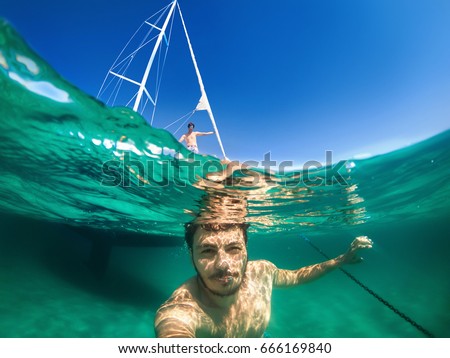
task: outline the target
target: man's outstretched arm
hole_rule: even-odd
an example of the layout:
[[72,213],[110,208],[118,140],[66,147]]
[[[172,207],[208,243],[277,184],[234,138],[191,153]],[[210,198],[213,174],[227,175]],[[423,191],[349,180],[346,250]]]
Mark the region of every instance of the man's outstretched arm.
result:
[[359,250],[364,249],[372,248],[373,242],[366,236],[360,236],[355,239],[350,246],[347,252],[333,259],[320,263],[304,267],[297,270],[289,270],[277,269],[274,273],[274,287],[285,287],[297,285],[310,282],[319,278],[339,267],[345,264],[351,264],[361,262],[362,258],[357,255]]
[[202,136],[211,135],[215,133],[216,132],[211,131],[209,132],[196,132],[197,137],[198,136]]

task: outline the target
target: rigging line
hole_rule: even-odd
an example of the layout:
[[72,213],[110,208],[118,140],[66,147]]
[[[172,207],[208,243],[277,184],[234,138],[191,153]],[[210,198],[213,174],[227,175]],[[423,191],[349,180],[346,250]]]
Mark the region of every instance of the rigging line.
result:
[[[114,89],[111,93],[110,91],[109,97],[104,99],[103,101],[108,105],[110,105],[111,97],[112,97],[114,93]],[[105,88],[99,95],[99,96],[103,96],[105,91],[107,90]],[[112,85],[113,80],[110,80],[110,82],[108,85],[108,88],[111,83]],[[115,79],[116,81],[118,80],[116,79]]]
[[141,43],[135,50],[131,52],[119,62],[118,62],[113,66],[112,66],[110,71],[121,64],[125,61],[131,57],[133,59],[136,54],[137,53],[144,47],[150,43],[158,37],[158,35],[156,35],[150,39],[148,41],[144,42],[147,37],[148,37],[149,33],[148,32],[146,36],[144,39]]
[[[128,47],[129,43],[136,34],[136,32],[130,40],[129,40],[127,44],[116,59],[113,65],[112,65],[105,78],[97,96],[98,97],[102,96],[113,82],[116,76],[112,74],[112,70],[119,66],[122,66],[117,72],[125,75],[135,56],[138,51],[156,38],[157,36],[154,37],[142,45],[122,59],[118,62],[124,50]],[[108,77],[113,78],[106,84]],[[118,90],[114,88],[113,93]],[[138,31],[143,26],[141,25]],[[115,100],[112,102],[115,103]],[[124,70],[124,66],[126,66]],[[117,84],[116,87],[117,89]]]
[[[110,71],[118,65],[117,61],[118,62],[126,48],[127,48],[133,39],[140,30],[144,25],[145,21],[138,27],[138,28],[130,38],[119,54],[116,59],[113,63],[104,79],[99,91],[97,95],[97,98],[101,96],[101,93],[107,79],[110,74]],[[164,12],[157,18],[156,22],[160,21],[160,20],[164,14],[168,7],[169,9],[170,4],[167,5],[160,10],[151,16],[146,20],[147,21],[159,14],[160,12]],[[123,62],[123,60],[120,61]]]
[[142,109],[142,111],[140,112],[142,115],[143,117],[144,113],[144,112],[148,103],[149,99],[148,97],[147,97]]
[[[114,92],[115,94],[115,96],[113,102],[112,100],[112,105],[115,105],[118,96],[120,92],[120,90],[124,81],[123,79],[119,79],[116,84],[114,88],[110,97],[111,97]],[[124,76],[125,74],[132,62],[133,58],[131,58],[129,62],[126,66],[124,70],[123,71]],[[122,67],[125,66],[124,64]],[[128,107],[128,104],[127,105]]]
[[[383,304],[406,321],[412,325],[426,336],[430,338],[436,337],[429,331],[417,323],[412,319],[401,312],[395,307],[372,290],[365,285],[351,274],[347,271],[340,267],[339,266],[339,270],[341,271],[348,277],[374,297]],[[332,259],[326,254],[318,247],[311,242],[311,240],[304,235],[300,236],[313,248],[328,260]]]
[[[99,91],[99,93],[100,93],[108,76],[109,76],[110,71],[116,66],[117,61],[121,58],[122,54],[139,31],[143,25],[143,22],[128,41],[127,43],[123,48],[110,68],[105,77],[102,85]],[[99,94],[96,96],[99,97]]]
[[112,84],[117,81],[118,81],[117,77],[113,75],[111,75],[106,83],[106,79],[104,85],[100,90],[98,94],[98,98],[101,98]]
[[[160,75],[162,72],[161,58],[162,54],[162,50],[160,49],[158,53],[158,59],[156,68],[155,85],[155,95],[157,92],[158,84],[158,80]],[[155,97],[156,99],[156,96]]]
[[[160,64],[161,55],[162,51],[160,51],[160,54],[158,62],[158,69],[156,82],[155,89],[155,104],[152,115],[151,121],[151,125],[153,125],[155,113],[156,113],[156,104],[158,100],[159,96],[160,87],[161,87],[163,73],[165,66],[167,58],[172,32],[174,22],[175,14],[174,15],[171,20],[170,27],[168,32],[168,36],[166,38],[166,44],[167,44],[163,61],[162,66]],[[161,72],[160,70],[161,67]]]
[[160,74],[161,68],[161,57],[162,49],[158,50],[158,57],[156,69],[155,84],[155,96],[153,109],[151,118],[150,123],[151,127],[152,125],[153,127],[154,117],[156,113],[156,108],[158,100],[158,78]]
[[133,100],[134,100],[137,95],[137,91],[133,96],[128,102],[125,106],[128,107]]
[[[145,21],[148,21],[158,15],[159,13],[164,12],[170,7],[171,3],[169,3],[169,4],[162,8],[158,11],[146,19]],[[161,14],[157,20],[154,22],[156,23],[161,19],[164,14]]]
[[116,83],[114,90],[111,93],[108,99],[108,103],[111,103],[110,106],[115,106],[117,100],[118,94],[119,96],[120,89],[123,83],[123,79],[119,79]]
[[144,37],[143,37],[141,42],[136,51],[138,51],[143,47],[147,45],[148,43],[152,41],[160,35],[158,34],[156,35],[151,38],[146,42],[146,41],[151,34],[154,30],[153,26],[152,28],[150,28]]
[[195,109],[192,111],[187,113],[173,122],[169,124],[165,127],[162,129],[166,129],[175,124],[187,116],[191,116],[189,118],[195,113]]
[[174,135],[180,130],[193,115],[195,112],[194,110],[186,119],[177,129],[173,134]]
[[152,126],[154,125],[153,124],[156,112],[156,104],[158,101],[159,97],[159,93],[162,80],[162,77],[165,65],[171,37],[173,24],[174,22],[174,15],[171,20],[169,32],[169,36],[167,38],[166,34],[164,34],[166,41],[166,48],[165,55],[162,66],[161,65],[161,56],[162,50],[160,49],[158,58],[158,62],[157,73],[155,81],[155,104],[153,108],[150,124]]
[[[103,96],[107,91],[110,86],[114,83],[116,83],[115,88],[111,90],[111,92],[110,96],[108,100],[109,102],[110,97],[115,93],[113,92],[117,91],[117,84],[120,80],[117,75],[113,75],[111,69],[107,75],[107,79],[109,76],[109,80],[106,84],[106,78],[101,88],[98,96]],[[130,65],[132,60],[133,59],[129,60],[128,64],[124,71],[123,67],[127,64],[122,64],[122,65],[118,72],[121,73],[122,70],[124,76],[129,66]]]
[[[160,31],[162,30],[155,25],[158,24],[165,14],[165,13],[170,6],[170,4],[169,4],[163,8],[159,11],[148,18],[144,21],[142,25],[145,24],[149,25],[152,27],[151,28],[147,35],[143,40],[144,41],[151,33],[154,29],[158,29]],[[157,19],[151,24],[149,20],[157,16],[160,12],[161,13]]]
[[173,27],[174,19],[175,16],[172,16],[170,24],[168,31],[168,36],[165,35],[167,34],[164,34],[166,42],[166,46],[165,55],[162,66],[161,65],[161,60],[162,50],[160,50],[159,54],[158,63],[157,74],[155,83],[156,93],[159,92],[159,87],[161,83],[163,71],[164,70],[165,62],[167,55],[170,43],[171,36]]
[[153,126],[153,123],[156,112],[156,106],[153,106],[152,114],[151,118],[151,122],[150,125]]
[[[118,94],[119,94],[120,88],[123,82],[123,79],[119,78],[116,82],[114,87],[112,91],[111,91],[106,103],[111,106],[114,106],[116,102]],[[112,80],[111,83],[109,84],[112,84]]]
[[[137,52],[144,46],[156,38],[155,36],[137,49],[127,56],[113,67],[121,66],[118,72],[125,76],[134,59]],[[121,79],[117,81],[115,86],[108,100],[109,101],[115,92],[115,96],[111,104],[114,105],[120,92],[120,89],[124,81]],[[126,105],[126,106],[130,105],[132,99],[136,97],[136,93]],[[109,85],[114,81],[112,80],[105,89],[106,90]],[[150,34],[151,30],[147,33],[147,37]],[[117,77],[115,74],[111,77]]]
[[[155,86],[155,106],[152,117],[151,124],[153,126],[154,116],[156,112],[156,102],[158,101],[160,89],[162,81],[163,72],[165,67],[167,57],[168,49],[169,49],[167,46],[166,50],[162,65],[161,64],[158,68],[158,74],[159,80],[157,80],[157,82]],[[159,71],[161,67],[161,72],[159,75]],[[160,58],[159,61],[160,63]]]

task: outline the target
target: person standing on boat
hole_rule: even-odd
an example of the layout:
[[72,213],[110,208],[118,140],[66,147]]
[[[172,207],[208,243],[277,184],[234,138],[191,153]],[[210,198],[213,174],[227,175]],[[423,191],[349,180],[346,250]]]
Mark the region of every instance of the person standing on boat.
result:
[[187,150],[188,149],[196,154],[200,153],[199,152],[197,142],[197,136],[202,136],[211,135],[215,133],[213,132],[198,132],[194,131],[195,125],[191,121],[188,125],[188,132],[182,135],[179,140],[180,143],[184,141],[186,141]]

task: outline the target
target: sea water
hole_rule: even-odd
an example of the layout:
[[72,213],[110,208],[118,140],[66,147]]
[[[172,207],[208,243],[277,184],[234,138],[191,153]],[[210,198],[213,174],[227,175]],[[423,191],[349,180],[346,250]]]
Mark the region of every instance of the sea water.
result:
[[364,263],[344,267],[357,282],[338,270],[311,284],[273,292],[271,321],[267,331],[271,337],[426,337],[418,326],[438,337],[450,337],[450,275],[449,212],[450,131],[409,147],[365,160],[346,161],[310,172],[268,173],[263,170],[235,172],[233,179],[218,186],[207,187],[198,184],[209,179],[209,173],[223,169],[225,165],[213,157],[191,154],[168,132],[148,126],[143,118],[126,108],[109,108],[64,80],[32,50],[6,22],[0,21],[0,337],[154,337],[153,321],[156,310],[178,286],[195,273],[183,242],[184,224],[199,216],[210,213],[209,199],[215,198],[224,204],[225,213],[211,213],[219,218],[244,220],[249,223],[249,259],[268,259],[281,268],[294,269],[325,260],[322,253],[332,257],[343,253],[356,235],[368,235],[374,242],[373,249],[362,253]]

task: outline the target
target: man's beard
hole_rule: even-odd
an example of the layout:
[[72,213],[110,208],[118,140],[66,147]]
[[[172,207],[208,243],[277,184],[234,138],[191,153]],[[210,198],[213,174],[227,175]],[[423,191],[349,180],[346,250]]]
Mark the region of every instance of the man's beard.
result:
[[[204,288],[205,288],[212,294],[219,297],[228,297],[233,295],[237,293],[239,290],[241,286],[245,276],[247,266],[247,262],[246,260],[242,273],[241,278],[241,282],[235,287],[224,293],[218,292],[215,291],[209,288],[206,283],[203,279],[194,262],[194,267],[197,273],[197,276],[201,283]],[[225,276],[227,271],[218,271],[218,272],[214,274],[211,278],[223,276]]]

